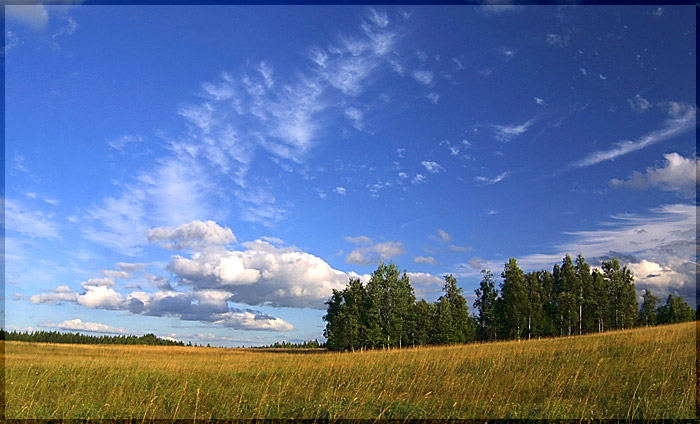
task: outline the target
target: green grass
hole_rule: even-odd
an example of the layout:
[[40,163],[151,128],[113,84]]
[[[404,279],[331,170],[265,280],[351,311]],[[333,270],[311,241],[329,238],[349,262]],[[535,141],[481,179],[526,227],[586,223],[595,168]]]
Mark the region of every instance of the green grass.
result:
[[427,418],[547,418],[590,419],[600,418],[679,419],[696,418],[696,323],[689,323],[568,338],[349,353],[302,353],[187,347],[34,344],[5,342],[6,419],[193,419],[304,418],[308,419]]

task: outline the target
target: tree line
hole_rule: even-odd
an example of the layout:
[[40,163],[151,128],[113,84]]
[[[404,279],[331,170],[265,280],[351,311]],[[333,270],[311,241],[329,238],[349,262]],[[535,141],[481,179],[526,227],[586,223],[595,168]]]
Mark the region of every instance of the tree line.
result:
[[27,331],[23,332],[12,331],[10,332],[0,329],[0,340],[49,343],[93,344],[143,345],[178,346],[186,346],[182,341],[173,341],[160,338],[151,333],[140,336],[126,335],[120,335],[110,336],[104,335],[100,336],[77,333],[66,333],[55,331],[35,331],[31,332]]
[[505,263],[498,288],[492,272],[483,269],[481,282],[476,290],[475,313],[470,315],[467,302],[453,275],[446,275],[442,294],[435,302],[417,301],[406,271],[401,275],[393,263],[380,265],[365,285],[357,278],[351,278],[344,290],[334,290],[326,304],[325,327],[326,347],[331,350],[355,350],[423,345],[438,345],[482,341],[520,339],[577,335],[643,326],[690,321],[697,315],[682,297],[669,295],[665,305],[648,290],[644,293],[641,309],[638,304],[632,272],[615,258],[603,262],[600,269],[591,267],[580,254],[575,261],[567,254],[561,264],[555,264],[551,271],[543,270],[524,273],[513,257]]

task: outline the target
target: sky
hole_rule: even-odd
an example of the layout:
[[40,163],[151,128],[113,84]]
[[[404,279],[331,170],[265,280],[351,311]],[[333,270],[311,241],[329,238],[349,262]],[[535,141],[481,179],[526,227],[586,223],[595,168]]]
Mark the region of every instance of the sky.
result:
[[582,254],[593,267],[615,256],[634,273],[638,296],[648,289],[663,300],[672,293],[696,306],[696,29],[695,6],[523,6],[32,6],[5,6],[3,62],[5,76],[4,285],[5,329],[78,331],[95,334],[145,334],[218,346],[257,346],[281,341],[322,340],[326,299],[355,276],[366,281],[380,262],[392,262],[408,274],[417,296],[433,302],[440,296],[445,274],[454,274],[471,306],[484,268],[499,277],[508,258],[514,257],[525,272],[551,268],[567,255]]

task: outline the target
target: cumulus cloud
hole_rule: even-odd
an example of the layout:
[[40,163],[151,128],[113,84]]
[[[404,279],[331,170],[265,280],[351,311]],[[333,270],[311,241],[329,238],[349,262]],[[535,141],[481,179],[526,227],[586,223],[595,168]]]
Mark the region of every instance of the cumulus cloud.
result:
[[640,113],[650,108],[652,104],[647,100],[642,97],[637,93],[634,98],[628,99],[627,100],[631,108],[635,111]]
[[344,237],[345,240],[354,244],[372,244],[372,239],[366,236],[362,235],[363,236],[352,237],[348,236]]
[[373,245],[356,249],[349,253],[346,257],[346,262],[357,265],[375,265],[388,260],[394,257],[405,253],[402,242],[388,241],[374,244]]
[[659,167],[647,167],[645,173],[634,171],[627,180],[614,179],[610,180],[609,184],[614,187],[641,190],[653,188],[658,188],[662,190],[676,192],[684,196],[691,197],[695,196],[698,179],[700,176],[700,158],[686,158],[675,152],[664,155],[665,163]]
[[76,319],[68,320],[58,323],[47,322],[39,324],[41,327],[56,328],[71,331],[78,331],[102,333],[115,334],[129,334],[129,332],[123,328],[114,327],[104,324],[92,322],[83,322],[81,319],[77,318]]
[[413,262],[416,263],[434,264],[436,260],[434,259],[436,258],[432,257],[428,256],[429,257],[422,256],[418,256],[413,258]]
[[333,191],[340,195],[346,195],[346,189],[344,187],[338,186],[340,187],[336,187]]
[[421,161],[421,163],[425,168],[428,172],[435,174],[442,172],[445,169],[440,164],[434,161]]
[[150,242],[157,243],[168,249],[179,250],[187,248],[195,248],[207,245],[224,245],[235,242],[236,238],[231,229],[227,227],[222,227],[212,221],[195,221],[173,228],[154,228],[148,231],[148,239]]
[[418,299],[424,299],[431,300],[436,299],[441,292],[444,284],[444,280],[430,273],[418,272],[406,272],[407,275],[411,284],[414,288],[416,297]]

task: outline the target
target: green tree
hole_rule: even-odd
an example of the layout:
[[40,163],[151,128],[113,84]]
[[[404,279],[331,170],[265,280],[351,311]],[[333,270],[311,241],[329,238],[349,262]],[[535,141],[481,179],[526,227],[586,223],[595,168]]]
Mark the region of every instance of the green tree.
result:
[[527,320],[529,309],[527,290],[524,280],[523,271],[518,267],[516,259],[510,258],[504,267],[504,271],[501,275],[503,279],[501,286],[501,318],[503,325],[504,334],[506,338],[516,338],[519,340],[527,324]]
[[437,342],[441,344],[445,344],[464,343],[475,339],[475,333],[471,317],[469,315],[467,302],[462,293],[462,289],[457,286],[457,281],[453,275],[446,275],[443,290],[443,294],[438,300],[436,304],[436,328],[435,330]]
[[693,320],[693,310],[681,296],[674,296],[673,294],[669,294],[665,305],[660,307],[658,313],[658,319],[659,323],[663,324],[678,323]]
[[626,266],[621,268],[620,264],[618,259],[614,258],[601,264],[605,278],[609,285],[610,304],[611,308],[610,319],[616,329],[632,328],[637,315],[638,307],[636,297],[635,287],[633,283],[634,278],[631,272]]
[[365,304],[367,309],[366,322],[368,344],[373,347],[390,346],[396,346],[400,347],[411,340],[411,335],[414,331],[414,319],[413,315],[415,302],[415,295],[406,272],[399,279],[399,272],[394,263],[387,265],[381,264],[371,277],[366,288],[367,295]]
[[657,306],[660,301],[660,299],[652,294],[649,290],[645,290],[641,307],[640,308],[637,320],[637,325],[644,326],[650,326],[656,325],[656,320]]
[[484,269],[481,272],[483,276],[479,288],[475,290],[476,298],[474,305],[478,312],[477,323],[477,332],[480,340],[494,340],[497,338],[498,326],[496,311],[496,302],[498,295],[493,277],[493,273]]
[[435,333],[434,329],[435,303],[430,303],[423,299],[417,302],[414,308],[415,325],[414,326],[413,343],[417,345],[426,345],[435,343],[434,336]]

